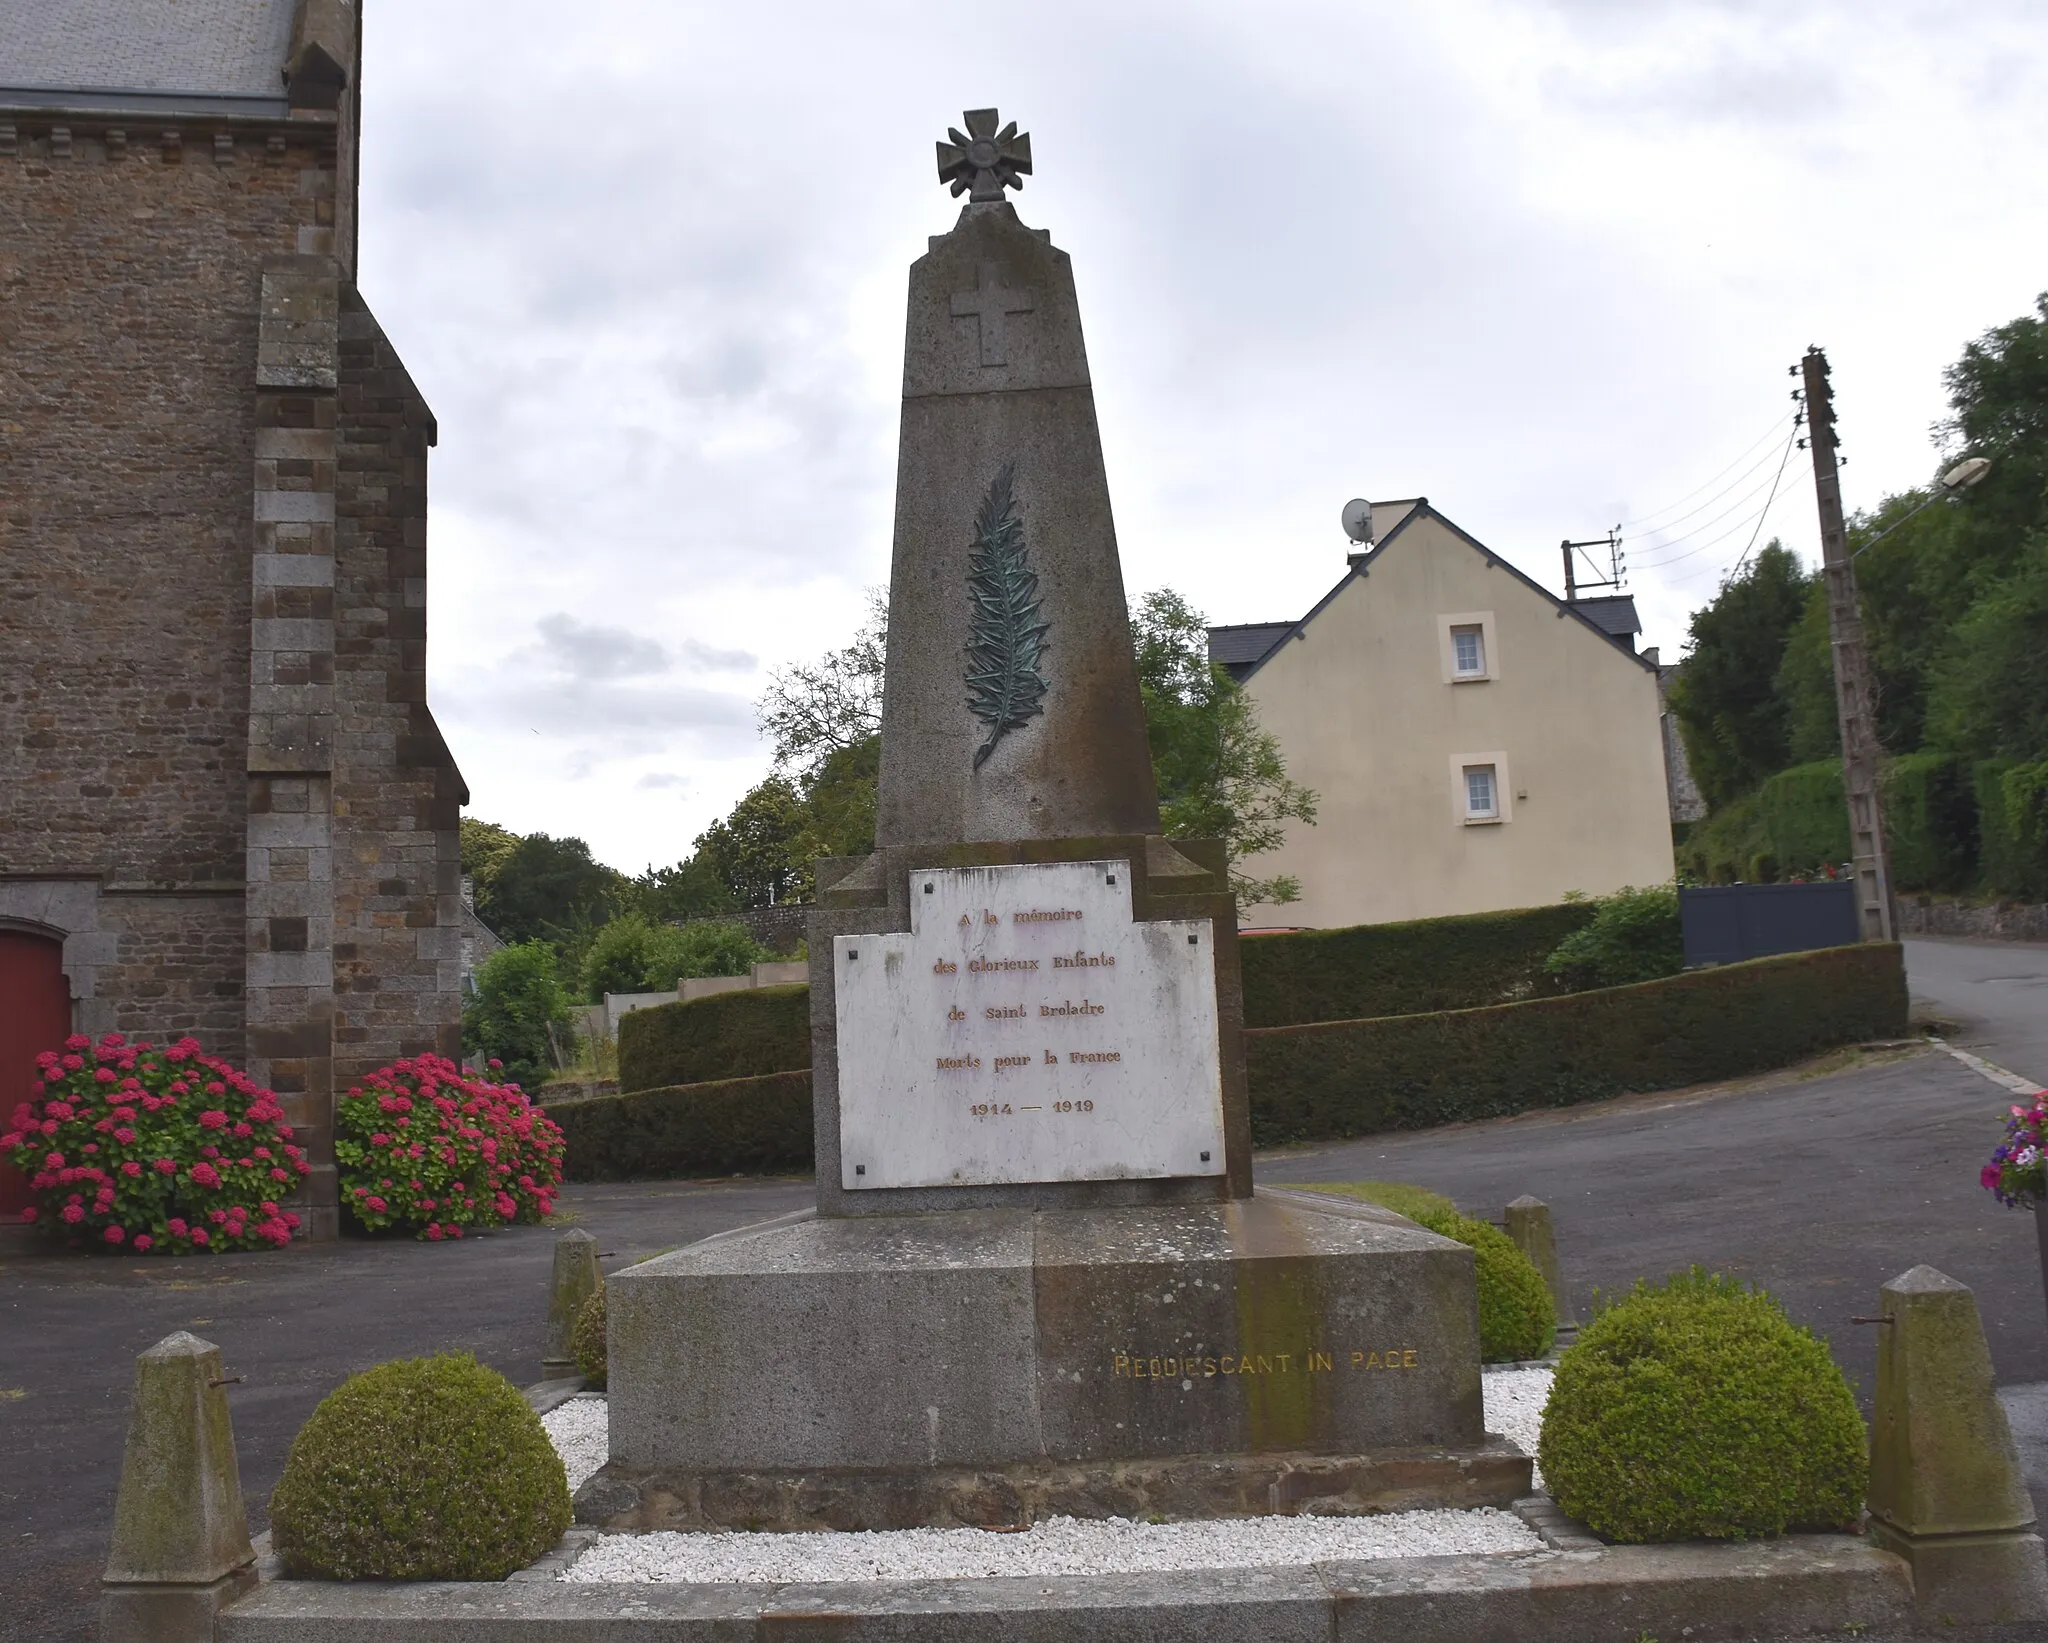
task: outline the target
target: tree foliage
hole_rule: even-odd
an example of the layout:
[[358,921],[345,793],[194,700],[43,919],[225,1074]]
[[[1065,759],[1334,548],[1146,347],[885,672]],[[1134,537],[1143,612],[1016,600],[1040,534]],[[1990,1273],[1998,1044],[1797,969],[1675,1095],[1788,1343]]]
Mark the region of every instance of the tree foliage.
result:
[[[1848,522],[1884,745],[1893,756],[1950,755],[1966,760],[2037,760],[2048,754],[2048,670],[2039,661],[2048,640],[2048,294],[2033,310],[1971,341],[1944,375],[1951,413],[1935,431],[1944,444],[1939,470],[1976,455],[1992,462],[1982,483],[1930,506],[1934,485],[1899,493]],[[1747,575],[1731,581],[1693,618],[1693,646],[1671,695],[1697,779],[1716,812],[1711,828],[1771,776],[1790,767],[1840,757],[1826,593],[1818,577],[1804,578],[1775,544]]]
[[756,706],[757,724],[771,742],[776,769],[795,781],[804,781],[819,772],[837,754],[846,754],[879,738],[888,617],[886,590],[871,588],[866,593],[866,616],[850,645],[827,653],[816,664],[781,667],[770,673],[768,687]]
[[600,926],[630,901],[630,881],[616,870],[595,860],[586,841],[573,837],[556,839],[542,832],[518,837],[485,822],[472,828],[490,872],[476,876],[476,906],[479,917],[494,932],[511,944],[539,940],[564,942],[581,930]]
[[503,947],[477,967],[474,993],[464,1007],[462,1024],[464,1055],[478,1064],[494,1059],[503,1063],[502,1079],[536,1089],[556,1070],[558,1054],[569,1048],[570,1000],[557,974],[557,951],[545,941],[537,940]]
[[1226,671],[1209,660],[1206,619],[1178,594],[1163,588],[1144,597],[1131,624],[1164,832],[1170,837],[1216,837],[1226,841],[1233,885],[1241,904],[1283,904],[1300,898],[1299,882],[1286,874],[1259,880],[1244,871],[1242,863],[1280,847],[1288,821],[1316,822],[1317,795],[1288,778],[1277,740],[1259,727],[1253,703]]
[[1790,715],[1774,684],[1789,640],[1805,613],[1811,580],[1795,556],[1774,538],[1744,573],[1724,583],[1716,599],[1692,615],[1688,658],[1669,695],[1696,781],[1710,805],[1719,805],[1747,791],[1790,762]]

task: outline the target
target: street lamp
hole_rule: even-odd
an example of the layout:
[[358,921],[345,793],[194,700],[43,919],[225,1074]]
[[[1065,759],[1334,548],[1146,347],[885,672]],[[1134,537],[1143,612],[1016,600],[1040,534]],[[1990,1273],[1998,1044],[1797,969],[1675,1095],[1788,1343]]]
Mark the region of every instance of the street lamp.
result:
[[1990,471],[1991,463],[1986,457],[1970,457],[1951,467],[1937,482],[1934,494],[1908,514],[1887,527],[1850,556],[1851,563],[1884,538],[1938,502],[1955,499],[1963,491],[1981,482]]

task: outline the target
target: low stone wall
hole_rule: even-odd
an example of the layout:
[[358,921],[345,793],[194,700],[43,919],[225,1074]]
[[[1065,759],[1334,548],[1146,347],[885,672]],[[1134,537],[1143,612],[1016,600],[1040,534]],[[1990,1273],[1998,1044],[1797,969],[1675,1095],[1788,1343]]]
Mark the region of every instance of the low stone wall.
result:
[[795,903],[764,908],[750,909],[682,921],[685,925],[703,923],[736,923],[745,927],[754,938],[773,953],[784,954],[793,952],[806,935],[808,917],[816,909],[810,903]]
[[1899,931],[1904,936],[1938,936],[2048,943],[2048,905],[2005,902],[1978,904],[1951,897],[1918,896],[1901,898],[1898,903]]

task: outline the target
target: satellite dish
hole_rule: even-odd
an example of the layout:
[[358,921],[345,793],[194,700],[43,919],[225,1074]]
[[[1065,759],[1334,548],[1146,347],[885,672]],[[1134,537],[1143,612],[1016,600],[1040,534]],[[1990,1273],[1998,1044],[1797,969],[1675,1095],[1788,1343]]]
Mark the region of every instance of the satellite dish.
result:
[[1352,541],[1368,545],[1372,540],[1372,511],[1370,502],[1362,499],[1353,499],[1344,505],[1341,515],[1343,530]]

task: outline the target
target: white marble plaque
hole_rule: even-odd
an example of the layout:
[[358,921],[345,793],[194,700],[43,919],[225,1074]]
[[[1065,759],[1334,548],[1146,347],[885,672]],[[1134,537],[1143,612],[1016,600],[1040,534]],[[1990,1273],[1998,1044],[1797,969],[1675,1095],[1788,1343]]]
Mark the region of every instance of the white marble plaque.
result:
[[854,1189],[1219,1175],[1225,1170],[1213,934],[1208,920],[1134,922],[1128,862],[1094,861],[917,871],[910,874],[911,931],[834,938],[842,1185]]

